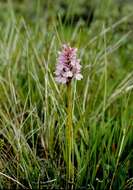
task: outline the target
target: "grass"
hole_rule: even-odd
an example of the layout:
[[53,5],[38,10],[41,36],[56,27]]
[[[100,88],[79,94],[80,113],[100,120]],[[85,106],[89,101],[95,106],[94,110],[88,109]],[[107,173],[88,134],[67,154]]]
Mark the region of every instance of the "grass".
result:
[[[123,15],[119,18],[118,10],[110,0],[109,7],[115,7],[112,18],[107,17],[107,13],[101,14],[104,9],[102,4],[100,10],[96,9],[95,21],[88,27],[80,22],[75,25],[65,25],[61,20],[60,14],[55,18],[56,13],[52,10],[54,14],[49,21],[44,22],[41,10],[41,6],[36,9],[34,5],[28,13],[25,1],[18,12],[13,7],[12,1],[8,1],[8,3],[1,4],[5,9],[0,13],[2,20],[0,24],[0,157],[0,189],[17,189],[21,188],[40,189],[64,189],[67,183],[66,178],[65,132],[66,116],[66,94],[67,88],[63,85],[58,85],[54,79],[54,75],[57,53],[60,48],[62,43],[69,42],[73,45],[79,48],[79,57],[81,58],[83,81],[73,81],[72,85],[73,105],[73,115],[74,171],[74,189],[132,189],[133,185],[133,153],[132,149],[133,143],[133,90],[133,77],[132,52],[133,48],[132,41],[132,27],[130,26],[132,15],[124,11]],[[30,16],[35,12],[34,16],[30,21]]]

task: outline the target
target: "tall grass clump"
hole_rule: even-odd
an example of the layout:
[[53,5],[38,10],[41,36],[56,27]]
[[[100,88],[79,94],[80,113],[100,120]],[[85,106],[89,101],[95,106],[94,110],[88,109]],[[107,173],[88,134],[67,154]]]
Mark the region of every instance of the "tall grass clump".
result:
[[[11,0],[3,7],[8,11],[3,14],[3,20],[0,24],[0,189],[63,189],[67,188],[80,189],[95,189],[99,190],[108,189],[124,189],[128,190],[133,188],[133,152],[132,148],[133,144],[133,90],[132,39],[132,29],[129,24],[133,14],[129,14],[120,18],[115,13],[115,18],[107,21],[103,18],[97,19],[98,11],[94,20],[89,27],[81,20],[73,25],[73,21],[68,25],[69,14],[65,15],[66,21],[62,21],[61,13],[57,16],[51,14],[52,6],[48,8],[49,13],[43,17],[41,3],[36,7],[36,17],[32,17],[32,11],[25,15],[26,8],[22,7],[19,15],[12,6]],[[79,57],[82,68],[83,79],[80,81],[73,80],[69,81],[65,81],[65,84],[58,84],[55,78],[55,69],[57,62],[58,53],[63,43],[70,43],[72,47],[78,47],[77,57]],[[68,10],[72,8],[72,2],[68,6]],[[71,72],[68,79],[72,78]]]

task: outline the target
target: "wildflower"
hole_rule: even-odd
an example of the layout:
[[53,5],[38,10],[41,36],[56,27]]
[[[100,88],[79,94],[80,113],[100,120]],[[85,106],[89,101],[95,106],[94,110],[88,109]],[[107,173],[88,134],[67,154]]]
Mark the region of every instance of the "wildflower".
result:
[[59,52],[59,55],[57,61],[56,69],[55,73],[56,77],[55,79],[58,83],[62,83],[64,84],[68,83],[73,79],[80,80],[84,77],[80,74],[81,68],[80,61],[81,60],[77,59],[77,48],[73,48],[68,45],[64,44],[62,48],[62,50],[63,51]]

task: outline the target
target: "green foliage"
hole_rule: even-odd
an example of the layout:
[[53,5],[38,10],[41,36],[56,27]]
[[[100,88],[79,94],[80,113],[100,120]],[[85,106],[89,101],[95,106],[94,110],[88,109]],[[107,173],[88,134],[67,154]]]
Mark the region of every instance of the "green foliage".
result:
[[[79,48],[79,55],[81,59],[83,80],[78,82],[73,81],[72,85],[73,101],[74,152],[74,170],[75,176],[74,187],[77,189],[95,189],[99,190],[108,189],[132,189],[133,179],[133,153],[132,149],[133,145],[133,91],[133,74],[132,55],[133,49],[131,4],[120,4],[113,1],[84,1],[71,1],[56,1],[55,5],[50,1],[29,1],[25,0],[21,1],[13,1],[0,1],[0,14],[0,105],[0,188],[14,189],[27,187],[33,189],[56,189],[65,188],[67,183],[66,179],[65,148],[66,100],[66,86],[55,84],[54,75],[57,53],[62,43],[69,42],[73,45]],[[94,16],[89,27],[85,22],[81,24],[80,20],[74,23],[72,13],[81,16],[84,11],[84,5],[93,7],[94,11]],[[65,15],[65,20],[69,15],[72,22],[66,24],[61,15]],[[64,7],[60,5],[65,2],[68,5],[67,14]]]

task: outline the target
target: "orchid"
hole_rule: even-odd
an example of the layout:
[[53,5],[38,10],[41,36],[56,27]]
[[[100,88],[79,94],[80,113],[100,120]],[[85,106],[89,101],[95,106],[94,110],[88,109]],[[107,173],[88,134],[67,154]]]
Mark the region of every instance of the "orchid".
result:
[[80,61],[81,60],[77,59],[77,48],[73,48],[68,45],[64,44],[62,48],[62,51],[57,52],[59,53],[58,59],[57,57],[57,62],[55,74],[56,75],[55,80],[59,83],[65,84],[70,82],[73,79],[80,80],[84,77],[79,73],[81,72],[81,68]]

